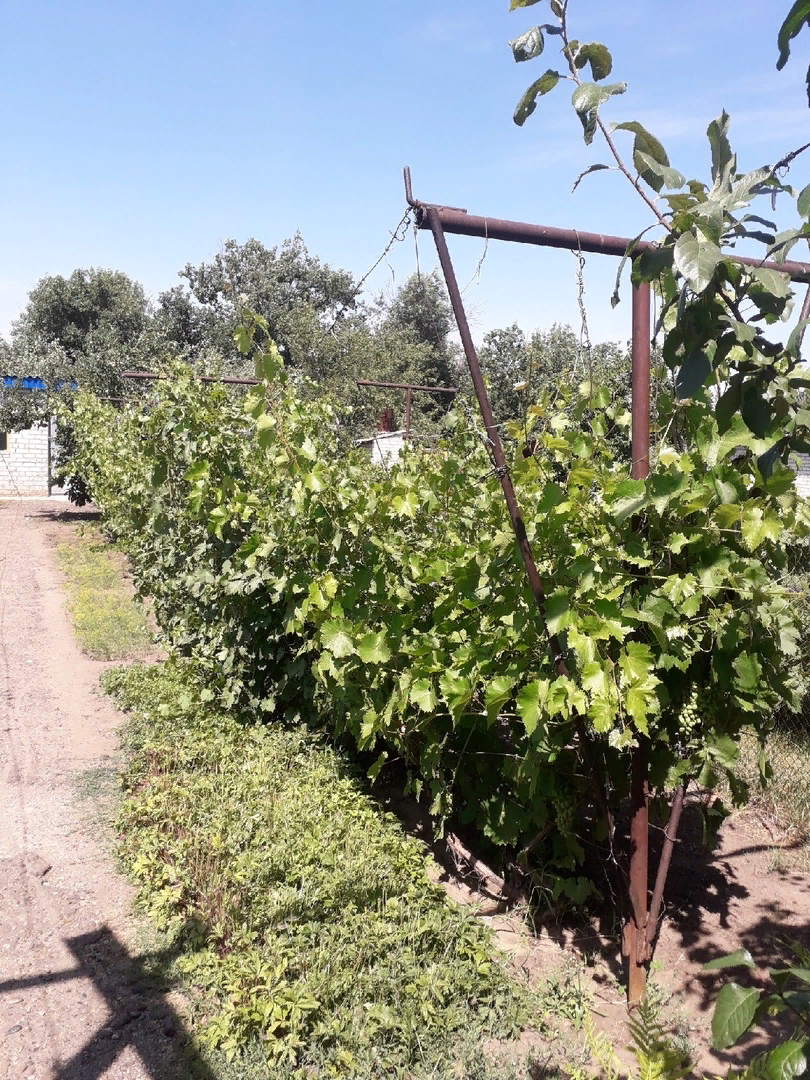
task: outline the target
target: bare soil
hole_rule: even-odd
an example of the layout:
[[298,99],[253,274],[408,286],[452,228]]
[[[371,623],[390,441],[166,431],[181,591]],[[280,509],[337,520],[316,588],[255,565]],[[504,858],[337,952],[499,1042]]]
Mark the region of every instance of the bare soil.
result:
[[[717,994],[727,980],[768,989],[768,969],[797,963],[792,943],[810,950],[810,874],[796,869],[792,855],[799,841],[775,836],[753,808],[733,815],[721,828],[713,851],[704,846],[699,808],[693,804],[685,809],[668,879],[664,915],[650,970],[651,997],[660,1005],[660,1018],[675,1040],[691,1050],[694,1076],[717,1076],[749,1063],[779,1033],[789,1038],[794,1026],[789,1019],[772,1019],[725,1052],[711,1049],[711,1019]],[[597,1028],[608,1032],[625,1068],[633,1065],[627,1022],[624,963],[620,951],[620,929],[597,919],[579,926],[545,924],[530,934],[518,913],[483,915],[496,933],[496,940],[530,981],[535,984],[559,967],[565,954],[573,953],[581,958],[580,984],[593,1001],[592,1012]],[[757,965],[755,972],[742,967],[718,972],[704,970],[705,962],[742,948],[748,949]],[[445,881],[447,889],[461,901],[475,902],[458,882]],[[569,1050],[583,1039],[569,1031]]]
[[[53,500],[0,505],[0,888],[0,1076],[14,1080],[174,1080],[191,1075],[216,1079],[190,1052],[182,997],[166,993],[162,973],[172,957],[139,948],[143,926],[133,913],[133,889],[115,869],[106,834],[77,794],[83,778],[114,775],[119,712],[98,692],[98,679],[106,664],[88,659],[77,649],[66,612],[64,591],[51,549],[71,531],[64,527],[94,515]],[[757,973],[733,972],[738,981],[764,985],[767,968],[789,960],[790,938],[810,947],[810,875],[790,868],[790,842],[774,838],[753,811],[728,820],[712,853],[702,847],[696,813],[686,813],[671,870],[665,917],[651,974],[666,1019],[696,1051],[696,1073],[718,1073],[749,1059],[763,1043],[757,1035],[729,1053],[711,1053],[709,1028],[714,998],[725,977],[701,970],[706,960],[744,945],[759,964]],[[572,952],[582,958],[584,987],[591,993],[598,1024],[611,1033],[618,1050],[627,1044],[617,929],[596,923],[573,928],[546,923],[531,936],[519,914],[502,913],[450,871],[442,876],[447,891],[459,902],[476,904],[516,966],[537,983]],[[527,1032],[527,1047],[539,1038]]]
[[187,1039],[177,997],[164,995],[160,976],[168,958],[141,952],[137,944],[139,925],[132,912],[133,889],[116,871],[104,837],[77,793],[81,777],[114,774],[119,712],[98,692],[98,679],[106,665],[84,657],[75,643],[66,612],[64,592],[50,549],[65,534],[64,521],[74,522],[88,516],[57,500],[8,502],[0,507],[0,902],[0,1076],[14,1080],[171,1080],[189,1075]]

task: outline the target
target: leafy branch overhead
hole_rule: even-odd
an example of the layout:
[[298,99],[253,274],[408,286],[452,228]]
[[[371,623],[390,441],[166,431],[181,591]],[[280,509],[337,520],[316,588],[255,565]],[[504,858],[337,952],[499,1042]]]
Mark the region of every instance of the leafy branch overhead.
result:
[[[779,57],[777,63],[777,70],[782,70],[789,59],[791,43],[805,26],[810,26],[810,0],[796,0],[789,12],[779,31],[778,39]],[[810,105],[810,67],[808,67],[806,82],[808,95],[808,102]]]
[[[798,154],[796,150],[777,165],[740,173],[729,139],[730,118],[725,111],[707,127],[711,160],[711,183],[686,179],[672,164],[661,141],[636,120],[606,125],[601,116],[603,106],[626,91],[626,83],[600,83],[612,68],[609,51],[602,44],[581,44],[569,36],[569,3],[551,4],[568,73],[547,72],[522,97],[514,120],[521,125],[536,108],[537,101],[564,80],[574,83],[572,102],[588,145],[600,130],[615,165],[593,164],[576,178],[574,191],[584,177],[594,172],[621,171],[654,214],[654,223],[664,230],[658,246],[635,239],[621,262],[613,302],[619,302],[618,280],[628,258],[633,260],[633,281],[651,281],[660,295],[662,310],[658,328],[665,332],[664,358],[674,372],[676,387],[683,398],[691,397],[710,380],[721,387],[721,400],[728,380],[733,394],[746,402],[742,414],[758,437],[764,437],[777,414],[796,412],[794,389],[785,378],[798,364],[798,335],[781,344],[765,338],[767,328],[785,323],[794,307],[789,279],[770,268],[743,269],[728,256],[739,241],[763,243],[763,261],[784,262],[796,242],[810,235],[810,185],[798,194],[781,180],[780,173]],[[751,203],[762,195],[772,201],[780,194],[795,198],[801,224],[780,233],[770,218],[751,211]],[[810,2],[795,3],[779,35],[780,66],[787,60],[790,42],[810,18]],[[783,433],[775,454],[784,453],[791,438],[794,450],[804,444],[804,433]],[[625,162],[617,143],[617,134],[632,135],[632,163]],[[590,62],[594,82],[583,82],[579,72]]]

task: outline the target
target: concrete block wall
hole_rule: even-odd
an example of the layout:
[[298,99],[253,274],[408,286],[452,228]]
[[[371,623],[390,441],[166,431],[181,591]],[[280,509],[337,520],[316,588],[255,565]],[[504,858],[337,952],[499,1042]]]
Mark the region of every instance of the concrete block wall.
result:
[[796,471],[796,488],[799,494],[806,498],[810,497],[810,455],[801,454],[792,456],[793,465]]
[[0,452],[0,496],[33,495],[45,497],[49,495],[50,440],[49,425],[45,424],[20,432],[7,433],[7,449]]

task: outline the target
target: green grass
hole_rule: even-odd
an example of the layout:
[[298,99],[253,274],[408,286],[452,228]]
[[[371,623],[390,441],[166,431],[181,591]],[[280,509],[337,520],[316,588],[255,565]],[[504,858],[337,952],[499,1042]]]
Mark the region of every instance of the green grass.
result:
[[146,613],[125,588],[121,565],[121,557],[93,530],[83,528],[74,542],[60,544],[56,551],[58,563],[65,576],[68,595],[68,606],[76,634],[83,651],[93,659],[102,660],[136,659],[147,654],[151,647],[152,637]]
[[319,736],[306,729],[244,724],[202,701],[189,667],[169,663],[120,669],[105,674],[104,685],[120,705],[130,710],[126,739],[125,797],[118,819],[121,858],[140,885],[139,900],[179,952],[173,967],[195,1002],[193,1023],[205,1051],[225,1056],[221,1074],[245,1077],[324,1077],[481,1078],[527,1076],[525,1063],[501,1058],[493,1049],[539,1018],[539,1003],[509,974],[483,926],[428,879],[426,850],[371,798],[349,764]]

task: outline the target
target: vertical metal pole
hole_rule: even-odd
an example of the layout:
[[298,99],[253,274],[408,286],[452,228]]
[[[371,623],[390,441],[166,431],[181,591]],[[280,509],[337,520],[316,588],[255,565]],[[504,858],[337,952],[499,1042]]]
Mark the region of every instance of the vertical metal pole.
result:
[[408,385],[406,395],[405,428],[405,437],[406,441],[410,440],[411,430],[412,397],[412,387]]
[[[638,745],[633,749],[631,759],[631,804],[629,886],[630,911],[625,938],[628,957],[628,1003],[632,1008],[642,1000],[646,987],[648,897],[648,857],[649,835],[648,806],[648,749],[646,737],[637,732]],[[632,456],[631,475],[637,479],[644,479],[649,473],[650,425],[650,283],[643,283],[633,288],[632,303]]]
[[638,479],[646,478],[650,470],[649,454],[650,446],[650,356],[651,352],[650,285],[645,282],[633,288],[632,301],[632,477]]

